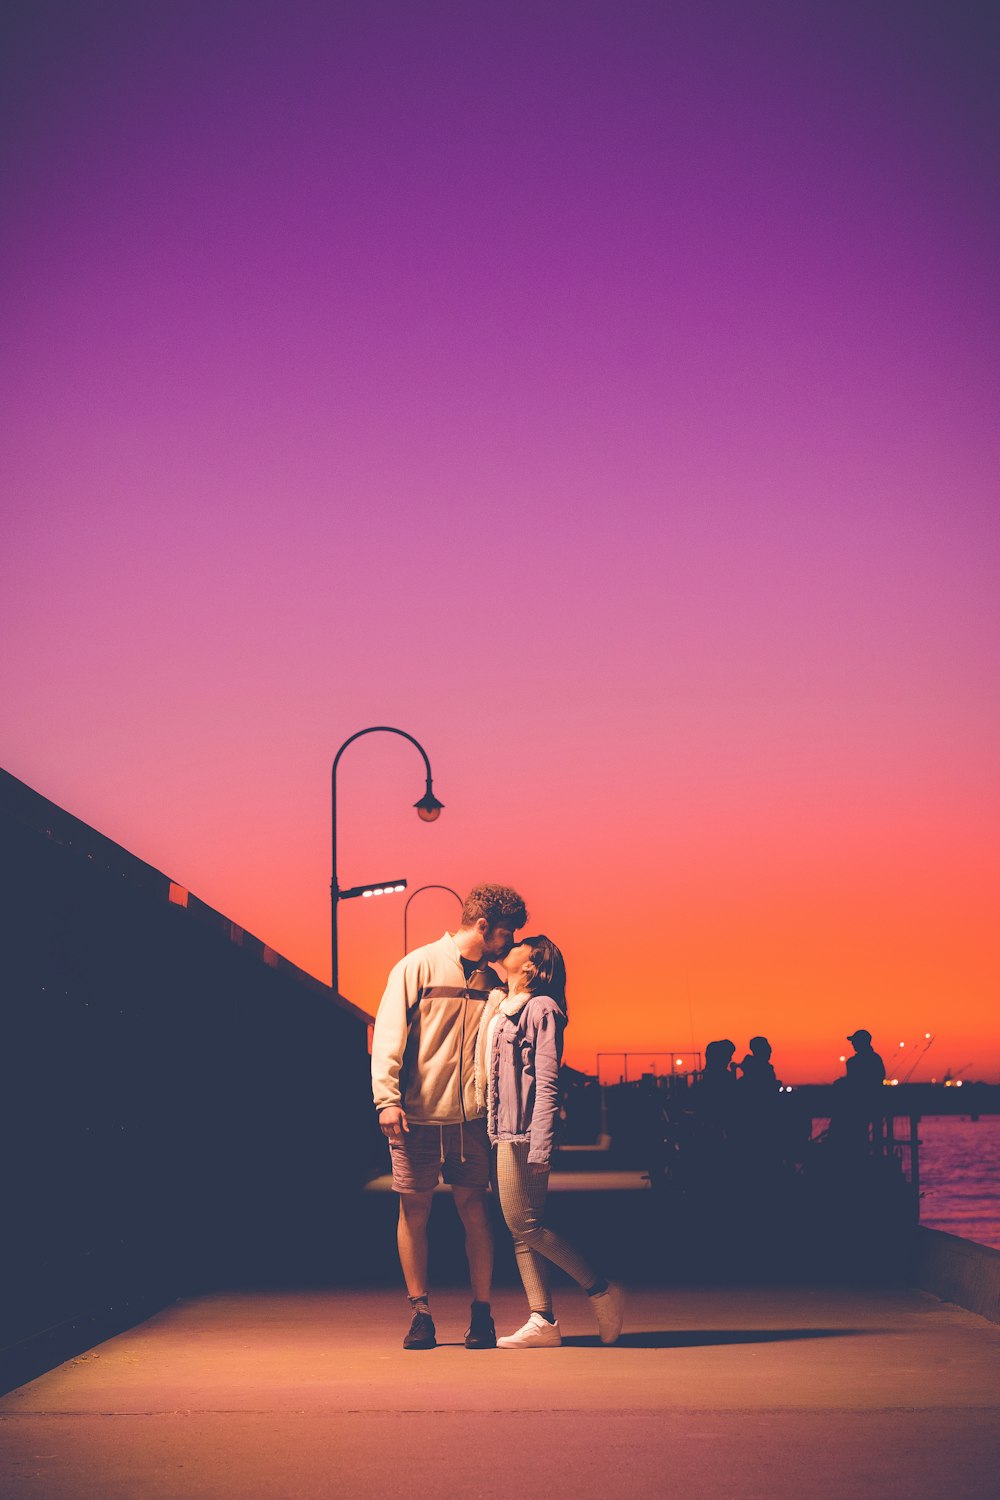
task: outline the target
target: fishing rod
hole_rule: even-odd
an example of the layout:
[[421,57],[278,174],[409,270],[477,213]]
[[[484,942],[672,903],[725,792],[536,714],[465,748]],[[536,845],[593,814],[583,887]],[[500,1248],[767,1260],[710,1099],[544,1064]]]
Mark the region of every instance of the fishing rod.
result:
[[906,1084],[912,1076],[918,1064],[932,1045],[936,1036],[929,1034],[925,1034],[926,1037],[924,1046],[918,1054],[905,1076],[901,1079],[901,1083]]

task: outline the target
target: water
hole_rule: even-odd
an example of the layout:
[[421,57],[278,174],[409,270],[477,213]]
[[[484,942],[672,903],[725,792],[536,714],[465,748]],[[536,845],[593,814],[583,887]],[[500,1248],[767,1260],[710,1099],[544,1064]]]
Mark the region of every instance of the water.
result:
[[1000,1116],[984,1115],[977,1122],[961,1117],[922,1116],[919,1127],[921,1188],[920,1220],[922,1224],[973,1240],[1000,1250]]

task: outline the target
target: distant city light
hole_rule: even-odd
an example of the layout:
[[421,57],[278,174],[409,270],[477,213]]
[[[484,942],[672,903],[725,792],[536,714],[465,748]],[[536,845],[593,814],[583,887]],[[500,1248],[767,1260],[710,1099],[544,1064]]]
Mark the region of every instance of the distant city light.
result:
[[683,1066],[683,1058],[675,1058],[675,1067],[679,1068]]
[[901,1041],[898,1044],[901,1049],[905,1047],[905,1042]]

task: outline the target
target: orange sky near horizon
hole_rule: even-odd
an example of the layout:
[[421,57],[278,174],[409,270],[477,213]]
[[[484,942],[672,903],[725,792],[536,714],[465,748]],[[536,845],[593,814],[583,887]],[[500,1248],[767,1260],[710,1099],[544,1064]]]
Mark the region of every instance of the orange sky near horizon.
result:
[[[579,813],[588,780],[578,764],[509,783],[502,739],[481,748],[471,765],[424,733],[444,811],[436,824],[420,824],[411,807],[424,788],[418,754],[393,736],[370,735],[347,750],[340,769],[340,885],[405,876],[411,892],[437,882],[463,890],[480,879],[515,883],[529,903],[529,931],[546,930],[565,950],[570,978],[571,1023],[566,1039],[568,1063],[593,1072],[598,1052],[701,1051],[712,1038],[730,1036],[741,1054],[752,1034],[770,1037],[780,1077],[791,1084],[837,1077],[848,1031],[870,1028],[890,1070],[902,1039],[909,1068],[927,1030],[936,1038],[914,1075],[920,1081],[965,1067],[964,1076],[1000,1081],[1000,1048],[995,1005],[997,855],[982,834],[982,802],[967,792],[938,802],[935,819],[912,817],[898,788],[895,806],[882,786],[840,801],[841,818],[831,823],[818,799],[758,803],[731,807],[728,832],[701,807],[651,806],[642,788],[655,771],[605,786],[600,806]],[[263,787],[247,778],[242,794],[231,778],[210,822],[186,806],[173,826],[170,874],[311,972],[328,978],[329,793],[322,779]],[[404,895],[340,905],[341,989],[357,1004],[374,1011],[389,968],[401,954]],[[454,926],[458,904],[444,892],[418,894],[409,908],[410,947]],[[235,828],[240,857],[225,846]],[[147,846],[142,855],[164,866]]]

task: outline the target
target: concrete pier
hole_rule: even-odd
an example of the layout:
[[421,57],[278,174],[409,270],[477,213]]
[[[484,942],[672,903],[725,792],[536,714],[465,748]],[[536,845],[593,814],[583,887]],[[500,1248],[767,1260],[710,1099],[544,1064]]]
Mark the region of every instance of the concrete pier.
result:
[[[556,1307],[566,1340],[558,1351],[470,1353],[461,1345],[469,1308],[462,1290],[437,1291],[432,1300],[441,1345],[434,1351],[407,1354],[399,1347],[409,1311],[400,1291],[381,1289],[235,1293],[186,1300],[11,1393],[0,1401],[0,1492],[9,1500],[351,1500],[374,1496],[551,1500],[558,1496],[810,1497],[814,1500],[993,1500],[1000,1466],[1000,1326],[918,1290],[756,1287],[632,1289],[625,1334],[611,1349],[597,1343],[585,1299],[572,1288],[559,1288]],[[520,1292],[506,1286],[494,1302],[500,1332],[516,1327],[524,1313]]]

